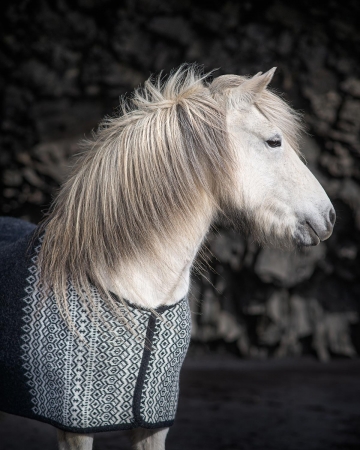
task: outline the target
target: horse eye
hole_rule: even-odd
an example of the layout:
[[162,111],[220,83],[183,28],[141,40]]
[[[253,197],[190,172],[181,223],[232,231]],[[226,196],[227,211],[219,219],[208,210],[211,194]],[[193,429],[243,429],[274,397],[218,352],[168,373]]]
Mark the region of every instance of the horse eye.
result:
[[269,147],[273,148],[280,147],[281,145],[281,139],[269,139],[271,140],[267,140],[266,142],[269,146]]

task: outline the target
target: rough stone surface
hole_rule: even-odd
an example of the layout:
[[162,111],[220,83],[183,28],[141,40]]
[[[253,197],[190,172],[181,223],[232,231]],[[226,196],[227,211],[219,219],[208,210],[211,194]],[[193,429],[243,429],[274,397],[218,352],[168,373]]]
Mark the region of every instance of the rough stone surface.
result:
[[250,74],[278,66],[273,85],[296,107],[303,110],[307,129],[312,136],[304,138],[303,151],[310,168],[326,189],[337,210],[337,224],[332,238],[317,249],[293,254],[258,248],[256,244],[225,228],[210,234],[208,244],[210,269],[201,277],[194,277],[192,293],[194,317],[193,339],[201,348],[226,349],[242,356],[260,358],[313,352],[323,361],[335,356],[353,357],[360,352],[359,300],[360,292],[360,61],[359,2],[352,0],[347,2],[331,1],[324,6],[305,0],[296,3],[229,0],[225,2],[143,0],[118,2],[112,0],[44,1],[29,1],[3,2],[0,50],[0,127],[1,213],[38,222],[71,164],[68,158],[79,152],[78,141],[89,134],[105,114],[112,114],[119,103],[119,96],[129,92],[154,72],[167,71],[185,61],[203,63],[206,69],[220,68],[215,75],[226,73]]

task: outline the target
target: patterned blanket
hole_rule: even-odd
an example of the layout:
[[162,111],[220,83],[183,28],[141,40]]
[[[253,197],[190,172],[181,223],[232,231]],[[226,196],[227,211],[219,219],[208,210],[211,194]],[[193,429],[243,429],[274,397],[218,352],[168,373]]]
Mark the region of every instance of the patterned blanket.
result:
[[72,333],[61,317],[54,298],[51,294],[45,301],[40,299],[38,289],[37,255],[42,243],[32,238],[36,226],[20,220],[0,217],[0,410],[49,423],[67,431],[80,432],[91,432],[142,427],[148,428],[167,427],[173,424],[177,406],[180,369],[189,345],[191,322],[188,300],[184,299],[172,306],[158,308],[155,313],[128,303],[128,307],[137,325],[137,335],[133,334],[115,318],[94,288],[93,293],[100,314],[91,321],[70,283],[68,289],[68,303],[72,321],[76,324],[79,334]]

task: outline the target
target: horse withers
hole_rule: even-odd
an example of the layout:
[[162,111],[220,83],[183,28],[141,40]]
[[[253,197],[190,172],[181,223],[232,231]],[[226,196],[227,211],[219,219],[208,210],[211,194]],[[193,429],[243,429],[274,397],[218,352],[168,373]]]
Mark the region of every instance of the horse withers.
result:
[[190,340],[190,314],[187,298],[191,266],[212,222],[220,215],[226,215],[263,245],[276,245],[288,248],[317,245],[331,235],[335,220],[335,212],[325,192],[303,162],[297,146],[302,126],[299,117],[284,101],[267,89],[275,69],[249,77],[223,75],[209,82],[194,65],[180,67],[166,79],[150,79],[127,101],[122,101],[122,115],[104,121],[92,140],[85,143],[85,149],[58,195],[47,218],[36,228],[12,219],[2,219],[0,286],[2,339],[0,345],[0,410],[47,422],[59,428],[59,449],[92,449],[93,435],[98,431],[124,429],[132,430],[134,449],[165,449],[165,435],[175,419],[180,369]]

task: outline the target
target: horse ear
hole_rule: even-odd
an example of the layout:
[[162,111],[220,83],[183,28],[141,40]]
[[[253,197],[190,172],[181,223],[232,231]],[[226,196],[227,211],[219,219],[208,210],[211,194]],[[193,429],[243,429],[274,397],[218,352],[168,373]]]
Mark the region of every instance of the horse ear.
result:
[[239,86],[233,89],[232,90],[231,95],[233,99],[236,99],[236,104],[239,105],[239,103],[245,105],[243,106],[248,106],[256,101],[257,97],[259,97],[263,91],[271,81],[276,70],[276,66],[263,74],[260,72],[251,78],[245,81]]

